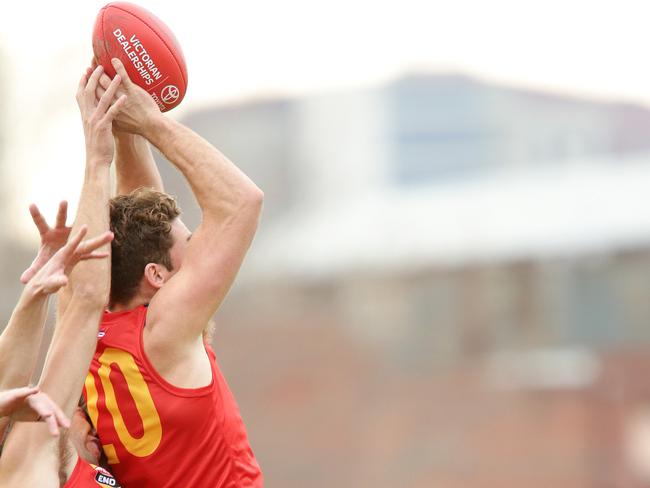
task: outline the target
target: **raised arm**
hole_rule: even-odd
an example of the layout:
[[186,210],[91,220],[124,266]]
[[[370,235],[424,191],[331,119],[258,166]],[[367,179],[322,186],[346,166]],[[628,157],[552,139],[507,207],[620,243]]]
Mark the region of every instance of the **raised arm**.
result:
[[[120,77],[116,76],[104,96],[97,102],[96,91],[103,69],[100,64],[91,73],[88,69],[79,83],[76,97],[81,113],[86,145],[86,160],[85,173],[75,221],[73,225],[73,233],[83,225],[87,225],[89,235],[96,235],[108,228],[109,216],[108,202],[110,197],[110,165],[113,159],[115,147],[112,132],[112,125],[106,122],[112,120],[126,98],[122,96],[111,105],[120,82]],[[85,267],[79,267],[71,273],[69,285],[65,287],[59,295],[58,318],[63,315],[73,293],[86,293],[92,301],[98,297],[106,297],[106,303],[110,288],[110,274],[101,274],[92,279],[87,279],[93,276],[85,271]]]
[[[70,427],[67,418],[71,415],[80,395],[84,378],[94,350],[101,309],[96,307],[86,294],[73,295],[62,321],[58,323],[37,391],[27,390],[33,394],[26,397],[22,405],[13,405],[12,418],[18,422],[10,433],[0,460],[0,485],[5,486],[58,486],[58,442],[51,434],[58,434],[58,426]],[[30,282],[40,293],[51,293],[67,283],[70,272],[79,261],[90,258],[101,258],[98,265],[89,262],[82,265],[98,269],[105,268],[106,272],[109,253],[94,251],[110,243],[113,235],[108,231],[92,239],[81,242],[87,228],[83,226],[80,231],[42,268]],[[46,420],[50,431],[43,426],[26,424],[21,421]]]
[[[113,132],[115,139],[115,174],[116,178],[115,193],[119,195],[126,195],[143,186],[158,191],[164,191],[162,179],[152,153],[150,144],[144,137],[120,130],[114,125]],[[105,73],[99,79],[99,84],[96,91],[97,99],[101,98],[110,85],[112,80]],[[117,90],[117,96],[123,95],[125,90]]]
[[[141,136],[120,130],[114,124],[113,131],[115,139],[116,152],[115,157],[116,189],[116,195],[122,195],[127,194],[141,187],[148,187],[160,192],[164,191],[162,179],[156,164],[148,141]],[[110,86],[111,80],[107,74],[101,74],[96,91],[96,97],[98,101]],[[124,95],[124,90],[118,89],[116,96]]]
[[163,183],[155,161],[148,141],[141,136],[114,129],[116,151],[115,163],[116,183],[116,194],[121,195],[130,193],[140,187],[146,187],[163,192]]
[[[80,220],[86,222],[72,240],[53,257],[52,262],[58,257],[66,264],[64,268],[67,303],[57,325],[41,378],[39,386],[67,415],[71,415],[81,393],[83,382],[94,351],[101,314],[108,299],[110,278],[110,259],[87,261],[75,267],[77,260],[71,258],[81,245],[79,236],[92,229],[96,237],[88,241],[85,251],[97,249],[104,253],[96,256],[107,258],[110,254],[109,243],[113,236],[108,230],[109,166],[113,158],[114,144],[111,129],[113,118],[123,103],[124,98],[109,106],[120,80],[118,76],[113,80],[113,84],[99,102],[95,101],[95,85],[100,72],[98,67],[89,79],[87,73],[81,80],[77,97],[83,119],[87,156],[86,175],[76,226]],[[0,476],[3,486],[58,486],[58,451],[45,430],[19,423],[11,433],[0,461]],[[34,281],[46,270],[47,266],[35,276]]]
[[7,325],[0,336],[0,390],[20,387],[27,384],[31,380],[36,363],[44,326],[49,294],[39,293],[34,283],[28,284],[34,276],[68,240],[70,228],[65,225],[67,214],[67,202],[60,203],[55,226],[50,227],[36,205],[32,204],[30,208],[30,213],[39,232],[41,239],[41,244],[37,256],[21,277],[21,282],[26,285],[23,291]]
[[147,325],[149,344],[157,344],[163,349],[181,347],[200,338],[203,329],[222,301],[234,280],[255,233],[262,205],[263,193],[249,178],[212,145],[188,128],[162,115],[149,95],[130,81],[123,66],[118,60],[114,60],[114,66],[123,79],[123,88],[129,97],[116,121],[121,128],[144,136],[163,153],[166,158],[179,169],[188,181],[202,210],[202,222],[189,241],[180,269],[153,297],[148,310]]

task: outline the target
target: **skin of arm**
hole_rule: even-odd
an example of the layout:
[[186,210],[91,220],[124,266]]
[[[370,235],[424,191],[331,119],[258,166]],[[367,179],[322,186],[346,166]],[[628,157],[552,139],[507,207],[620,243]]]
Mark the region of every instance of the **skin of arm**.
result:
[[67,214],[67,202],[60,203],[54,228],[49,226],[36,205],[30,205],[30,213],[41,237],[41,243],[37,256],[29,267],[21,276],[21,282],[26,284],[7,326],[0,337],[0,390],[16,388],[27,384],[32,377],[37,361],[38,349],[33,346],[41,342],[49,298],[49,294],[44,293],[38,289],[39,285],[30,281],[36,274],[68,240],[70,228],[65,225]]
[[[218,308],[232,284],[255,233],[262,207],[263,193],[249,178],[212,145],[188,128],[177,122],[164,116],[148,94],[129,80],[123,65],[117,60],[113,60],[113,65],[123,81],[122,89],[129,97],[116,121],[119,129],[142,135],[158,148],[165,157],[180,170],[189,183],[202,210],[202,222],[189,241],[181,268],[155,294],[149,305],[144,339],[146,350],[156,366],[165,369],[165,363],[174,359],[185,347],[202,347],[201,334],[210,318]],[[168,354],[171,350],[177,354]]]
[[[110,258],[85,262],[78,266],[67,269],[66,278],[66,303],[58,321],[39,385],[61,408],[66,415],[71,415],[77,403],[88,367],[95,349],[97,333],[101,315],[108,298],[110,282]],[[110,242],[112,236],[108,230],[109,167],[114,151],[114,143],[111,131],[112,122],[124,101],[124,96],[111,106],[109,106],[121,79],[117,76],[98,104],[95,98],[95,90],[102,67],[97,67],[90,76],[90,69],[82,76],[77,93],[77,101],[81,111],[86,143],[87,165],[80,206],[74,227],[80,226],[98,236],[91,240],[96,249],[102,249],[104,258],[110,256]],[[19,422],[10,435],[0,461],[0,477],[3,486],[59,486],[58,473],[59,454],[57,449],[58,443],[44,429]]]
[[41,342],[47,309],[48,295],[40,293],[29,282],[24,288],[7,326],[0,337],[0,390],[15,388],[28,384],[33,374],[38,358],[38,346]]
[[[122,195],[127,194],[141,187],[148,187],[160,192],[164,191],[163,182],[153,156],[149,142],[140,135],[120,130],[114,125],[113,130],[115,141],[115,151],[116,195]],[[108,75],[102,74],[99,79],[99,83],[96,92],[96,98],[100,99],[110,86],[111,80]],[[118,90],[118,96],[124,94],[124,90]]]
[[[125,100],[124,95],[110,105],[121,81],[119,76],[115,77],[111,85],[99,102],[95,98],[99,78],[103,72],[101,64],[91,72],[89,68],[80,81],[76,97],[81,112],[86,144],[86,160],[85,173],[75,221],[72,227],[72,232],[77,232],[82,225],[87,225],[89,235],[96,235],[108,228],[109,219],[110,177],[110,165],[114,156],[115,146],[111,130],[111,124],[106,124],[106,118],[113,119],[114,115],[119,111]],[[93,278],[84,267],[78,267],[72,272],[68,285],[59,293],[58,318],[62,317],[73,293],[87,295],[88,300],[104,300],[102,307],[107,303],[110,289],[110,274],[101,274]]]
[[141,136],[117,130],[114,130],[116,153],[115,161],[116,181],[116,195],[128,194],[141,187],[148,187],[161,192],[164,191],[163,184],[148,141]]
[[[52,430],[52,425],[70,426],[65,416],[71,416],[79,397],[85,375],[95,347],[99,320],[102,310],[89,301],[86,294],[78,295],[74,294],[63,318],[56,328],[39,386],[32,397],[34,401],[22,408],[23,417],[16,417],[12,414],[16,420],[37,420],[36,418],[24,417],[27,407],[31,407],[31,415],[46,416],[47,426],[18,422],[10,433],[0,461],[0,481],[3,486],[58,486],[58,477],[52,475],[57,473],[59,455],[57,449],[59,441],[53,434],[58,434],[58,429]],[[80,259],[103,258],[97,263],[83,263],[94,268],[107,268],[108,252],[92,252],[109,243],[113,236],[109,231],[95,238],[80,242],[86,231],[86,226],[44,266],[30,282],[43,293],[52,293],[66,284],[71,270]],[[56,407],[48,412],[47,407]]]

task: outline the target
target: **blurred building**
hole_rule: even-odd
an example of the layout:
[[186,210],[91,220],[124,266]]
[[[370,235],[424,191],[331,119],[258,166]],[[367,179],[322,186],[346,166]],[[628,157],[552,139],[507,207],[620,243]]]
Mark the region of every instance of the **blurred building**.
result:
[[[296,99],[264,100],[201,110],[187,116],[185,122],[217,146],[257,182],[266,194],[265,218],[240,278],[217,318],[221,328],[215,343],[239,398],[270,486],[554,487],[647,486],[650,448],[645,437],[650,390],[635,372],[648,365],[650,273],[650,224],[645,217],[645,196],[650,180],[650,111],[643,107],[575,98],[495,85],[456,75],[412,75],[386,85]],[[177,174],[168,174],[169,189],[179,196],[191,223],[198,223],[197,209]]]
[[[503,488],[644,487],[650,484],[650,386],[641,373],[650,365],[650,223],[644,214],[650,179],[650,110],[643,107],[568,97],[490,84],[461,75],[412,75],[384,85],[294,99],[267,99],[197,110],[183,120],[234,160],[266,192],[265,211],[259,232],[239,278],[217,316],[216,351],[236,396],[269,487],[442,487]],[[175,169],[160,162],[168,191],[178,196],[189,227],[199,224],[200,215],[188,187]],[[4,258],[19,269],[4,276],[16,276],[29,261],[10,249]]]

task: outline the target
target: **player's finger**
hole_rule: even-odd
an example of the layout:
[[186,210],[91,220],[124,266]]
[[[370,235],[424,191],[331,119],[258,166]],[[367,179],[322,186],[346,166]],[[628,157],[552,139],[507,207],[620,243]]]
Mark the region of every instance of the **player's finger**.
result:
[[93,71],[89,78],[84,90],[84,95],[86,103],[93,104],[89,106],[94,106],[95,102],[94,98],[95,96],[95,92],[98,82],[99,77],[103,71],[103,67],[99,64]]
[[81,255],[79,259],[82,260],[98,259],[102,259],[107,257],[111,254],[107,252],[94,251],[92,252]]
[[126,90],[130,89],[133,84],[129,77],[127,72],[122,62],[117,58],[112,58],[111,61],[112,65],[116,71],[120,76],[122,78],[123,84]]
[[66,244],[62,249],[63,254],[67,257],[71,255],[76,251],[80,244],[84,236],[86,235],[88,227],[84,223],[79,230]]
[[31,204],[29,207],[30,214],[40,234],[46,233],[50,229],[45,219],[38,208],[35,204]]
[[58,405],[52,401],[52,407],[54,416],[57,423],[60,427],[69,428],[70,426],[70,419],[66,416]]
[[82,99],[85,88],[88,82],[88,76],[89,78],[91,72],[91,68],[87,68],[83,75],[81,77],[79,82],[76,96],[79,103],[81,99]]
[[56,418],[52,412],[49,412],[47,415],[39,417],[39,420],[45,422],[51,435],[54,436],[59,436],[59,429],[57,423]]
[[118,99],[109,109],[102,120],[102,123],[111,123],[117,115],[121,109],[122,105],[126,102],[127,95],[121,95]]
[[120,75],[116,75],[111,82],[109,86],[105,92],[102,96],[97,107],[98,112],[104,114],[110,105],[121,81]]
[[31,395],[38,393],[39,388],[35,386],[32,387],[28,386],[26,387],[15,388],[6,392],[7,394],[8,401],[12,403],[26,398]]
[[111,79],[106,73],[103,73],[99,78],[99,86],[105,90],[109,87],[112,80]]
[[58,276],[51,277],[46,280],[43,286],[45,293],[50,294],[54,293],[64,287],[68,284],[68,280],[67,276],[63,275],[56,275]]
[[65,227],[67,216],[68,202],[64,200],[60,202],[58,211],[56,219],[56,227],[61,228]]
[[30,267],[23,272],[20,278],[20,282],[23,284],[27,284],[36,273],[31,264]]
[[112,241],[113,237],[113,232],[107,231],[102,234],[93,238],[90,238],[82,242],[77,248],[77,253],[80,255],[86,255],[91,254],[97,249]]

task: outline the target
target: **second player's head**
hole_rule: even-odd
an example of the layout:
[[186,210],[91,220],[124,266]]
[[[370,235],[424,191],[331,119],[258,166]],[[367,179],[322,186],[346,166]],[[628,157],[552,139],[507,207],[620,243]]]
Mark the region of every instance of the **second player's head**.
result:
[[112,245],[111,291],[110,304],[128,304],[136,297],[141,296],[145,302],[175,273],[180,265],[190,233],[179,218],[180,210],[174,198],[164,193],[146,188],[141,188],[129,194],[117,196],[110,201],[110,227],[114,234]]

